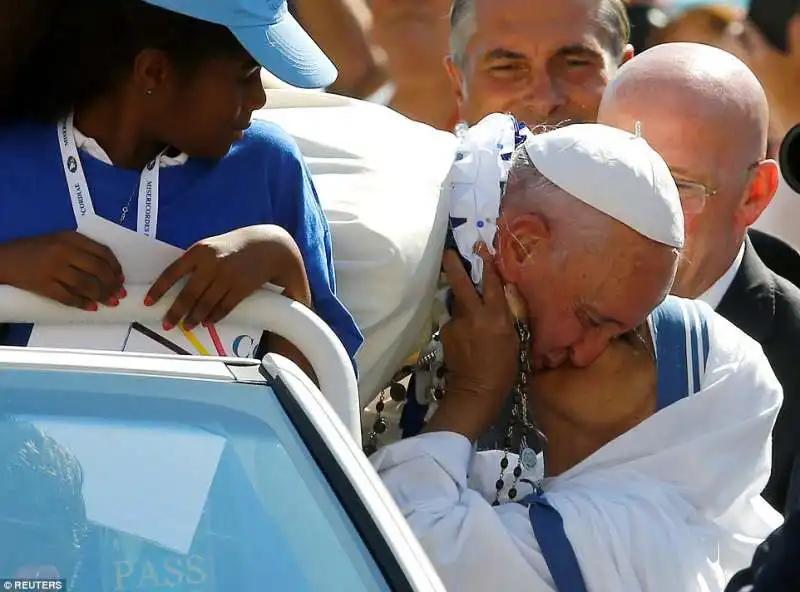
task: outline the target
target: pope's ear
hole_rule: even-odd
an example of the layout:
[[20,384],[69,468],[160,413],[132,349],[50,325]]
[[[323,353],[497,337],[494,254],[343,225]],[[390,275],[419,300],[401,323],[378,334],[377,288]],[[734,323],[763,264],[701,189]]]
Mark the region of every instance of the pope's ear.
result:
[[550,234],[548,227],[542,218],[535,214],[523,214],[503,221],[498,227],[497,248],[497,263],[504,281],[508,284],[516,284],[521,281],[524,271],[530,265],[531,260],[549,238]]

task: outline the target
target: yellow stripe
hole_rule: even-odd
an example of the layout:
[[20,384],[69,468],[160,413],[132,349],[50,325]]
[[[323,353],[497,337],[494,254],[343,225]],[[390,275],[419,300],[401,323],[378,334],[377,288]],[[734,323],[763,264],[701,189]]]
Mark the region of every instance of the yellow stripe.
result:
[[196,337],[192,332],[185,329],[183,322],[180,322],[178,326],[180,330],[186,339],[193,345],[200,355],[206,356],[210,356],[210,353]]

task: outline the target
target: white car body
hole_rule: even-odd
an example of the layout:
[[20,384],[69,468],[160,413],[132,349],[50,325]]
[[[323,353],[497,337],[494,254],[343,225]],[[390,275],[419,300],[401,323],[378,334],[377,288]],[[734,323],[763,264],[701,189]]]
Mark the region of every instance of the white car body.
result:
[[[298,436],[314,470],[313,479],[323,479],[339,501],[325,499],[325,504],[338,503],[344,511],[346,530],[357,534],[367,554],[357,560],[375,563],[362,589],[433,591],[444,589],[427,557],[359,446],[360,429],[352,423],[352,406],[359,403],[352,367],[342,347],[330,330],[313,313],[273,293],[256,296],[240,308],[246,313],[257,311],[258,323],[296,343],[313,366],[322,385],[322,393],[290,360],[269,354],[262,362],[256,360],[33,348],[0,348],[0,395],[5,415],[50,427],[54,438],[106,426],[103,413],[87,421],[87,410],[112,405],[119,397],[121,408],[138,408],[139,417],[119,423],[120,444],[99,442],[81,456],[79,439],[74,451],[85,470],[84,492],[88,519],[119,532],[156,545],[157,549],[179,547],[170,537],[182,527],[168,528],[172,513],[152,521],[153,534],[144,531],[149,512],[161,511],[172,504],[183,512],[175,491],[204,467],[187,466],[185,476],[165,476],[163,496],[156,505],[144,495],[133,496],[127,519],[125,509],[116,508],[109,518],[102,518],[103,507],[121,503],[119,493],[105,495],[103,488],[113,491],[119,480],[142,469],[147,459],[125,456],[124,434],[152,424],[168,433],[174,423],[176,438],[191,427],[179,413],[147,415],[148,406],[196,405],[220,420],[220,431],[230,448],[243,440],[223,425],[223,418],[234,412],[254,425],[254,443],[261,428],[278,434],[263,450],[302,445],[288,441]],[[9,288],[1,288],[0,297],[5,304],[15,303],[23,321],[85,319],[84,312],[72,311]],[[336,583],[334,575],[324,577],[324,588],[310,581],[301,589],[354,591],[352,581]],[[314,525],[304,524],[302,515],[297,517],[298,530],[311,528],[320,533],[326,532],[325,520],[338,521],[334,511]],[[186,589],[207,592],[227,589],[226,582]],[[340,549],[327,547],[310,559],[309,566]],[[106,322],[117,322],[128,313],[108,312]],[[149,454],[141,437],[134,447],[143,455]],[[151,457],[168,456],[175,451],[168,446]],[[0,535],[0,547],[18,544]],[[323,394],[326,388],[338,391],[329,399]],[[111,476],[125,464],[128,473]],[[21,490],[14,493],[19,500],[30,493]],[[80,410],[94,396],[95,406]],[[285,496],[302,495],[296,491],[284,491]],[[274,490],[272,483],[260,492]],[[102,463],[113,467],[101,470]],[[8,314],[0,322],[11,321]]]

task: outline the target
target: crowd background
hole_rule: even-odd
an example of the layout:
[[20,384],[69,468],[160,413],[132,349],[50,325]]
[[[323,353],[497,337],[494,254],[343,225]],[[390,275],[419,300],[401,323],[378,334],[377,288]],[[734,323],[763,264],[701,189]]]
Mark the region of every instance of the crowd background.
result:
[[[449,131],[457,120],[456,104],[443,63],[449,52],[449,24],[450,0],[411,0],[400,2],[389,0],[292,0],[289,5],[296,17],[339,67],[339,78],[329,91],[355,98],[382,101],[408,117]],[[681,41],[701,42],[726,48],[729,26],[745,15],[747,0],[736,0],[709,2],[693,0],[630,0],[626,2],[633,27],[631,40],[637,53],[659,43]]]
[[[452,131],[461,119],[457,102],[458,91],[448,75],[445,63],[450,53],[451,0],[290,0],[290,9],[337,65],[341,76],[328,92],[387,105],[409,118],[442,130]],[[797,16],[787,26],[788,50],[782,53],[748,33],[747,12],[749,0],[710,1],[684,0],[624,0],[632,27],[630,41],[637,55],[657,45],[673,42],[692,42],[714,46],[740,57],[755,73],[764,87],[770,106],[769,157],[777,159],[782,140],[789,129],[800,121],[800,99],[795,99],[796,79],[800,74],[800,20]],[[728,590],[774,590],[792,589],[797,574],[791,573],[792,561],[781,562],[781,558],[796,554],[795,539],[800,515],[787,506],[785,510],[790,520],[758,551],[753,569],[740,573]],[[781,177],[779,189],[770,204],[753,226],[757,229],[781,238],[796,248],[800,247],[800,198]],[[780,273],[796,284],[800,267],[795,260],[791,268],[781,265]],[[784,381],[785,408],[793,408],[793,383]],[[791,338],[775,346],[784,351],[796,351]],[[779,260],[771,256],[773,270]]]
[[[449,53],[451,0],[290,0],[290,9],[339,68],[339,77],[329,92],[388,105],[410,118],[450,132],[460,120],[454,93],[443,62]],[[746,16],[748,0],[626,0],[632,25],[631,42],[637,54],[654,45],[671,42],[694,42],[708,44],[738,54],[735,38],[737,24]],[[783,182],[773,202],[755,226],[796,246],[800,246],[800,230],[793,222],[800,214],[800,200]],[[785,130],[776,129],[771,140],[772,156],[776,153]],[[278,80],[268,80],[269,85],[284,86]]]

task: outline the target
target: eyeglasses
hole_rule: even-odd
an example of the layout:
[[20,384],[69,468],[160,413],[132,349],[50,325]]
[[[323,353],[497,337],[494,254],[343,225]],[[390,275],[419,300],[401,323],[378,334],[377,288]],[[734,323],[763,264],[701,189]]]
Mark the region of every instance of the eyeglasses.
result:
[[702,212],[705,206],[707,199],[714,196],[720,192],[724,186],[735,181],[747,180],[751,172],[759,166],[762,162],[758,161],[750,165],[741,173],[728,179],[719,187],[712,190],[705,184],[695,181],[679,179],[675,179],[684,212],[687,214],[698,214]]

